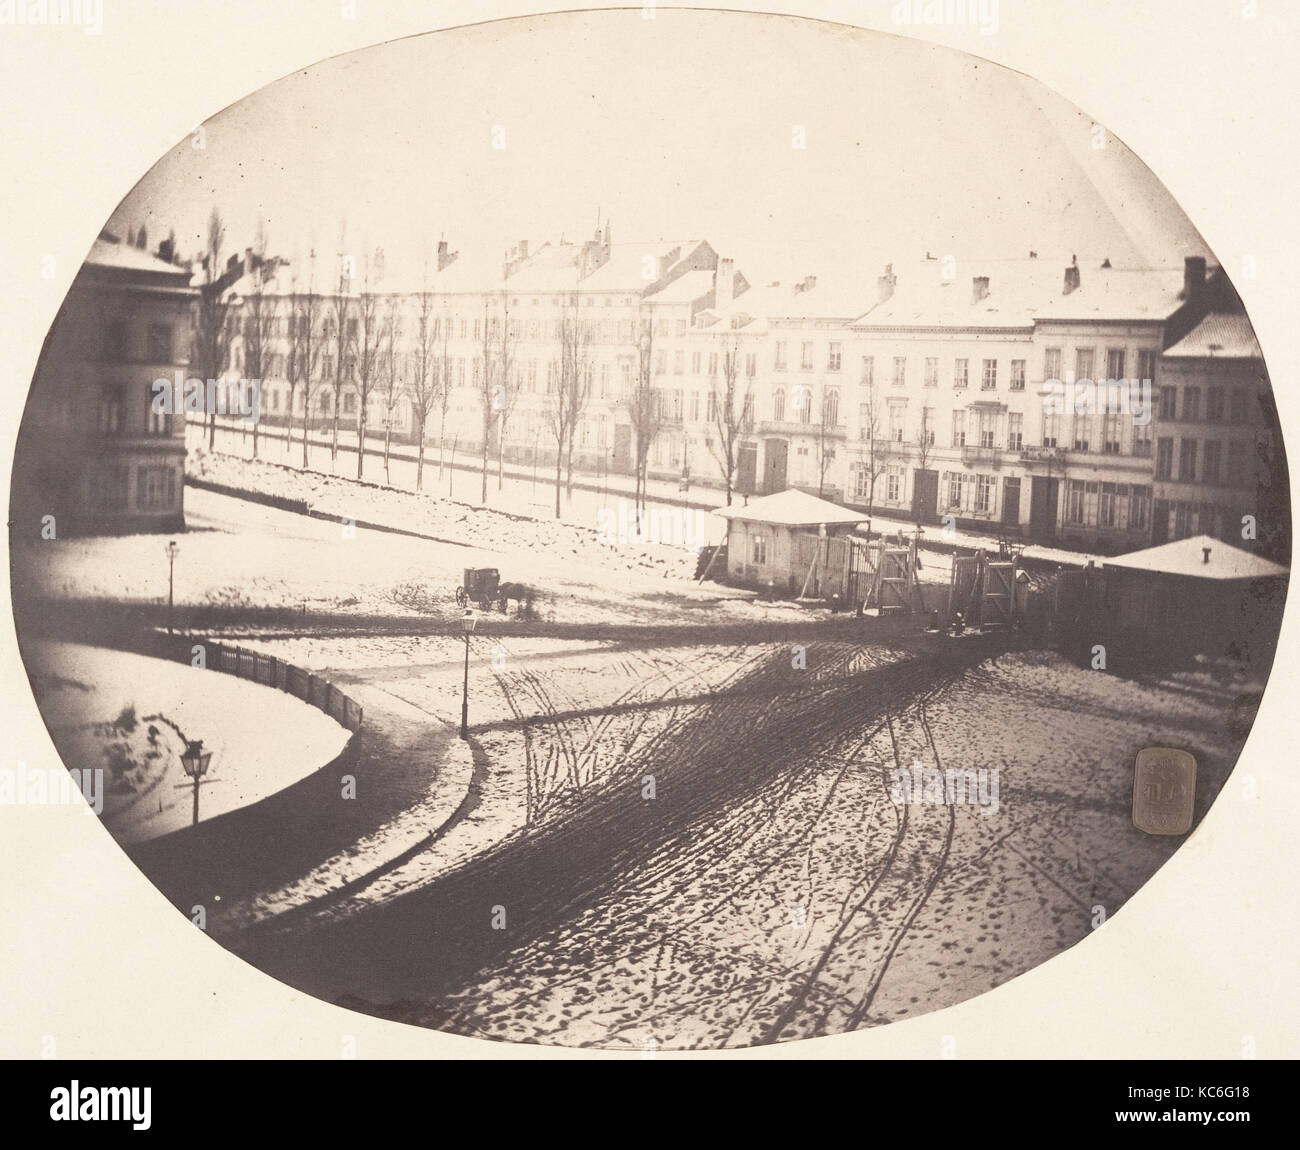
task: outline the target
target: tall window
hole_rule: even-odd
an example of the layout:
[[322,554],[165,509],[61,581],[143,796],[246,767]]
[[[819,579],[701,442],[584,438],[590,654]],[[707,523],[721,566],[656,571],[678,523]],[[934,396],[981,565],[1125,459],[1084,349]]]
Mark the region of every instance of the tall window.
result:
[[1183,417],[1186,422],[1200,422],[1200,411],[1201,389],[1196,386],[1189,386],[1184,389],[1183,404]]
[[1044,413],[1043,425],[1042,446],[1049,448],[1055,448],[1059,446],[1062,416],[1058,413]]
[[[786,344],[782,341],[777,341],[774,346],[774,370],[781,371],[785,371],[787,366],[786,359]],[[716,364],[717,360],[716,353],[710,355],[710,374],[716,374]]]
[[938,357],[926,357],[925,362],[924,387],[937,387],[939,380],[939,362]]
[[1092,381],[1094,377],[1094,350],[1090,348],[1081,348],[1076,350],[1076,368],[1075,375],[1076,381]]
[[953,385],[955,389],[963,389],[968,386],[969,376],[969,361],[964,358],[959,358],[954,360],[954,368]]
[[832,341],[829,345],[827,370],[837,372],[841,370],[841,343]]
[[1159,390],[1159,418],[1163,421],[1172,421],[1176,419],[1177,399],[1177,388],[1170,386],[1162,386]]
[[997,360],[986,358],[982,363],[981,390],[994,390],[997,386]]
[[981,474],[976,476],[976,495],[975,508],[977,512],[987,514],[992,512],[992,496],[995,480],[992,475]]
[[1023,448],[1023,413],[1016,412],[1008,414],[1008,450],[1019,451]]
[[767,540],[765,536],[757,535],[752,537],[752,546],[753,564],[759,566],[766,565],[767,559]]
[[136,502],[137,508],[141,510],[166,510],[175,506],[175,471],[172,467],[148,465],[137,467]]
[[694,351],[692,354],[692,374],[699,375],[702,369],[702,351]]
[[1120,450],[1121,418],[1119,414],[1109,413],[1101,416],[1101,429],[1102,451],[1106,454],[1119,454]]
[[778,422],[784,421],[785,417],[785,404],[786,396],[783,388],[777,388],[774,393],[773,398],[773,421]]
[[[172,414],[155,411],[155,401],[156,397],[152,384],[145,389],[146,426],[148,434],[156,436],[171,436],[173,428]],[[171,398],[171,391],[170,387],[162,393],[164,398]]]
[[823,404],[824,422],[827,427],[837,427],[839,422],[839,392],[835,389],[830,389],[825,393]]
[[1203,467],[1203,479],[1205,483],[1218,484],[1221,480],[1221,456],[1222,446],[1219,440],[1208,440],[1205,444]]
[[892,382],[894,386],[901,387],[906,385],[906,357],[896,356],[893,359]]
[[1172,437],[1162,437],[1157,440],[1155,475],[1157,479],[1170,479],[1172,475],[1173,441]]
[[1010,381],[1009,386],[1011,391],[1024,391],[1026,382],[1026,361],[1022,359],[1013,359],[1010,363]]
[[1206,422],[1218,423],[1223,421],[1225,410],[1225,395],[1223,387],[1219,386],[1208,387],[1206,398]]
[[905,431],[905,406],[900,403],[891,403],[888,408],[889,438],[892,442],[900,443],[904,441]]
[[809,341],[801,342],[801,359],[800,364],[801,370],[811,370],[814,368],[813,349],[813,343]]
[[1154,384],[1156,369],[1157,352],[1152,349],[1143,349],[1138,351],[1138,380]]
[[122,387],[116,383],[101,386],[99,401],[97,425],[99,434],[104,435],[120,434],[123,430]]
[[1044,353],[1044,381],[1061,381],[1062,348],[1047,348]]
[[862,368],[860,380],[861,385],[865,387],[871,387],[874,383],[874,357],[870,356],[862,356]]
[[1125,379],[1125,349],[1107,348],[1107,362],[1106,381],[1117,381]]
[[1191,438],[1182,438],[1180,445],[1179,479],[1188,482],[1196,480],[1197,461],[1199,441]]
[[966,439],[966,413],[964,409],[955,409],[952,414],[952,436],[951,445],[955,447],[965,445]]

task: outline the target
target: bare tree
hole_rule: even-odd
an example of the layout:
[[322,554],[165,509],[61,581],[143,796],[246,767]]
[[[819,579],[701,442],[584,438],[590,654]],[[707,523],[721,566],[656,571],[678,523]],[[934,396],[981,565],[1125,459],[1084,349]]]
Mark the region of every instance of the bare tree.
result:
[[[250,262],[251,266],[246,270],[251,280],[251,289],[245,298],[243,331],[244,347],[244,372],[254,387],[260,387],[270,365],[270,350],[275,321],[276,299],[267,292],[268,281],[273,280],[279,261],[267,254],[268,240],[264,222],[259,219]],[[252,428],[252,457],[257,460],[259,446],[258,423],[254,420]]]
[[331,448],[331,472],[335,469],[337,457],[342,394],[348,378],[355,332],[352,313],[352,301],[349,294],[352,276],[351,257],[340,251],[340,268],[337,288],[327,304],[326,319],[326,338],[332,342],[333,353],[330,384],[333,396]]
[[[440,334],[440,346],[437,361],[437,367],[439,382],[436,397],[438,405],[440,421],[439,436],[439,481],[444,474],[445,432],[450,402],[450,394],[453,383],[453,364],[449,352],[449,343],[451,324],[450,316],[444,315],[439,326]],[[452,462],[454,463],[455,446],[453,445]]]
[[[379,388],[385,415],[384,463],[385,483],[390,483],[390,459],[392,431],[396,410],[403,395],[406,391],[406,372],[400,347],[402,322],[400,298],[391,296],[383,319],[379,360]],[[423,443],[423,425],[421,425],[421,463]]]
[[427,421],[437,400],[440,383],[444,378],[440,370],[436,355],[437,322],[433,314],[433,296],[427,289],[427,270],[425,285],[420,295],[415,347],[412,356],[407,390],[411,402],[414,428],[418,440],[417,455],[416,491],[422,490]]
[[860,402],[860,432],[864,465],[862,469],[867,475],[867,516],[873,514],[875,484],[887,466],[888,450],[880,441],[881,407],[879,395],[873,374],[863,379],[861,393],[864,397]]
[[835,457],[835,433],[839,427],[838,406],[838,393],[831,388],[823,391],[819,408],[816,441],[816,453],[818,468],[818,497],[824,497],[825,478],[828,470]]
[[561,490],[563,466],[567,449],[571,450],[573,430],[584,404],[584,369],[590,338],[589,331],[579,317],[575,297],[573,306],[566,306],[559,322],[557,355],[550,364],[547,401],[544,411],[545,421],[556,442],[555,481],[555,512],[557,520],[561,515]]
[[[366,255],[361,288],[355,304],[356,333],[349,346],[353,364],[352,378],[355,382],[358,403],[357,422],[357,479],[363,478],[369,403],[372,394],[379,381],[384,318],[380,313],[380,298],[375,289],[377,282],[382,279],[383,265],[382,251],[377,250],[373,257]],[[387,452],[384,463],[387,468]]]
[[481,411],[481,442],[480,447],[481,469],[481,503],[487,504],[489,458],[491,449],[492,428],[495,416],[494,404],[496,397],[496,385],[494,325],[489,314],[489,301],[485,296],[483,316],[481,324],[481,356],[478,382]]
[[515,345],[517,334],[511,327],[508,293],[503,289],[497,357],[498,382],[492,398],[497,418],[497,485],[499,492],[503,486],[503,458],[508,424],[517,402],[519,391],[518,366],[515,360]]
[[[222,255],[225,237],[225,226],[215,205],[210,212],[204,249],[199,261],[204,271],[195,312],[191,361],[201,379],[218,380],[226,364],[230,341],[230,289],[235,277],[222,267]],[[216,413],[215,408],[207,413],[209,451],[215,448]]]
[[715,435],[710,438],[709,449],[718,465],[725,486],[727,506],[732,503],[740,440],[752,430],[753,410],[752,381],[747,378],[743,390],[739,384],[741,354],[738,341],[733,335],[729,346],[724,349],[721,359],[722,373],[720,387],[716,375],[711,381],[709,397],[709,415]]
[[927,470],[933,444],[934,431],[931,408],[922,406],[920,425],[916,437],[916,454],[917,466],[919,470]]
[[314,290],[315,254],[314,249],[311,254],[307,289],[305,293],[298,290],[296,279],[290,296],[289,349],[286,376],[289,389],[289,419],[286,435],[286,449],[290,446],[295,396],[298,387],[302,386],[303,416],[302,466],[305,470],[309,463],[310,414],[312,393],[317,382],[324,337],[321,330],[322,316],[322,301]]
[[662,421],[658,391],[653,385],[654,327],[653,307],[650,306],[647,319],[642,322],[638,346],[638,374],[626,403],[634,439],[634,465],[635,479],[634,512],[638,534],[646,502],[647,475],[648,459],[652,445],[662,431]]

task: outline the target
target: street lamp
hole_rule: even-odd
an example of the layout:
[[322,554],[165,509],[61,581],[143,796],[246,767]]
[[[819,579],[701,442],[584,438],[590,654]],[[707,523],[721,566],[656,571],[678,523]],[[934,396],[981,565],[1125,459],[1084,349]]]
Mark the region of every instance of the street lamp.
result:
[[208,770],[212,754],[211,750],[204,750],[202,740],[187,741],[186,749],[181,755],[181,760],[184,771],[193,782],[193,824],[197,825],[199,818],[199,789]]
[[169,585],[168,608],[168,635],[173,634],[174,590],[174,561],[179,552],[179,545],[174,539],[166,544],[165,552],[169,560]]
[[470,637],[476,626],[477,618],[473,610],[467,609],[461,618],[460,623],[465,643],[464,666],[464,676],[462,700],[462,711],[460,733],[462,739],[468,739],[468,675],[469,643]]

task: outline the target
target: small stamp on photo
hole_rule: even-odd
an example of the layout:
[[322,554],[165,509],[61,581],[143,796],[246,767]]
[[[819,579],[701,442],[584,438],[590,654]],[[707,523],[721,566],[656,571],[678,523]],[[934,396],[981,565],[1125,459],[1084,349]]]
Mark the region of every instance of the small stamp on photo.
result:
[[1149,834],[1172,835],[1186,834],[1192,828],[1196,782],[1196,758],[1189,752],[1181,749],[1162,747],[1147,747],[1138,752],[1135,763],[1132,816],[1135,827]]

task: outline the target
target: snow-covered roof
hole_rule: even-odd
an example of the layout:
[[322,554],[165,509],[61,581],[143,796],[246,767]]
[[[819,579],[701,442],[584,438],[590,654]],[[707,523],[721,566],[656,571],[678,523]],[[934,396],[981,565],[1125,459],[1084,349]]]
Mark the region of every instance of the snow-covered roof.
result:
[[650,303],[691,303],[712,293],[714,286],[714,271],[709,269],[695,269],[685,273],[648,297]]
[[180,277],[187,282],[191,274],[188,268],[162,260],[145,249],[106,238],[102,235],[95,240],[85,261],[86,265],[117,270],[159,273]]
[[1283,576],[1289,574],[1286,567],[1206,535],[1199,535],[1104,560],[1104,566],[1132,570],[1216,580],[1233,580]]
[[849,525],[868,521],[868,516],[847,509],[799,490],[791,488],[784,491],[752,500],[745,506],[733,506],[717,508],[712,513],[726,519],[755,522],[784,526]]
[[1208,314],[1182,339],[1164,351],[1163,356],[1173,358],[1209,358],[1262,359],[1262,353],[1249,320],[1243,314]]
[[[1065,292],[1066,260],[1038,257],[1030,259],[957,260],[955,270],[943,260],[932,259],[898,267],[896,285],[889,299],[875,303],[855,320],[854,327],[966,327],[1029,328],[1037,321],[1165,320],[1182,306],[1183,268],[1112,268],[1079,265],[1079,288]],[[986,293],[977,297],[974,280],[987,276]]]

